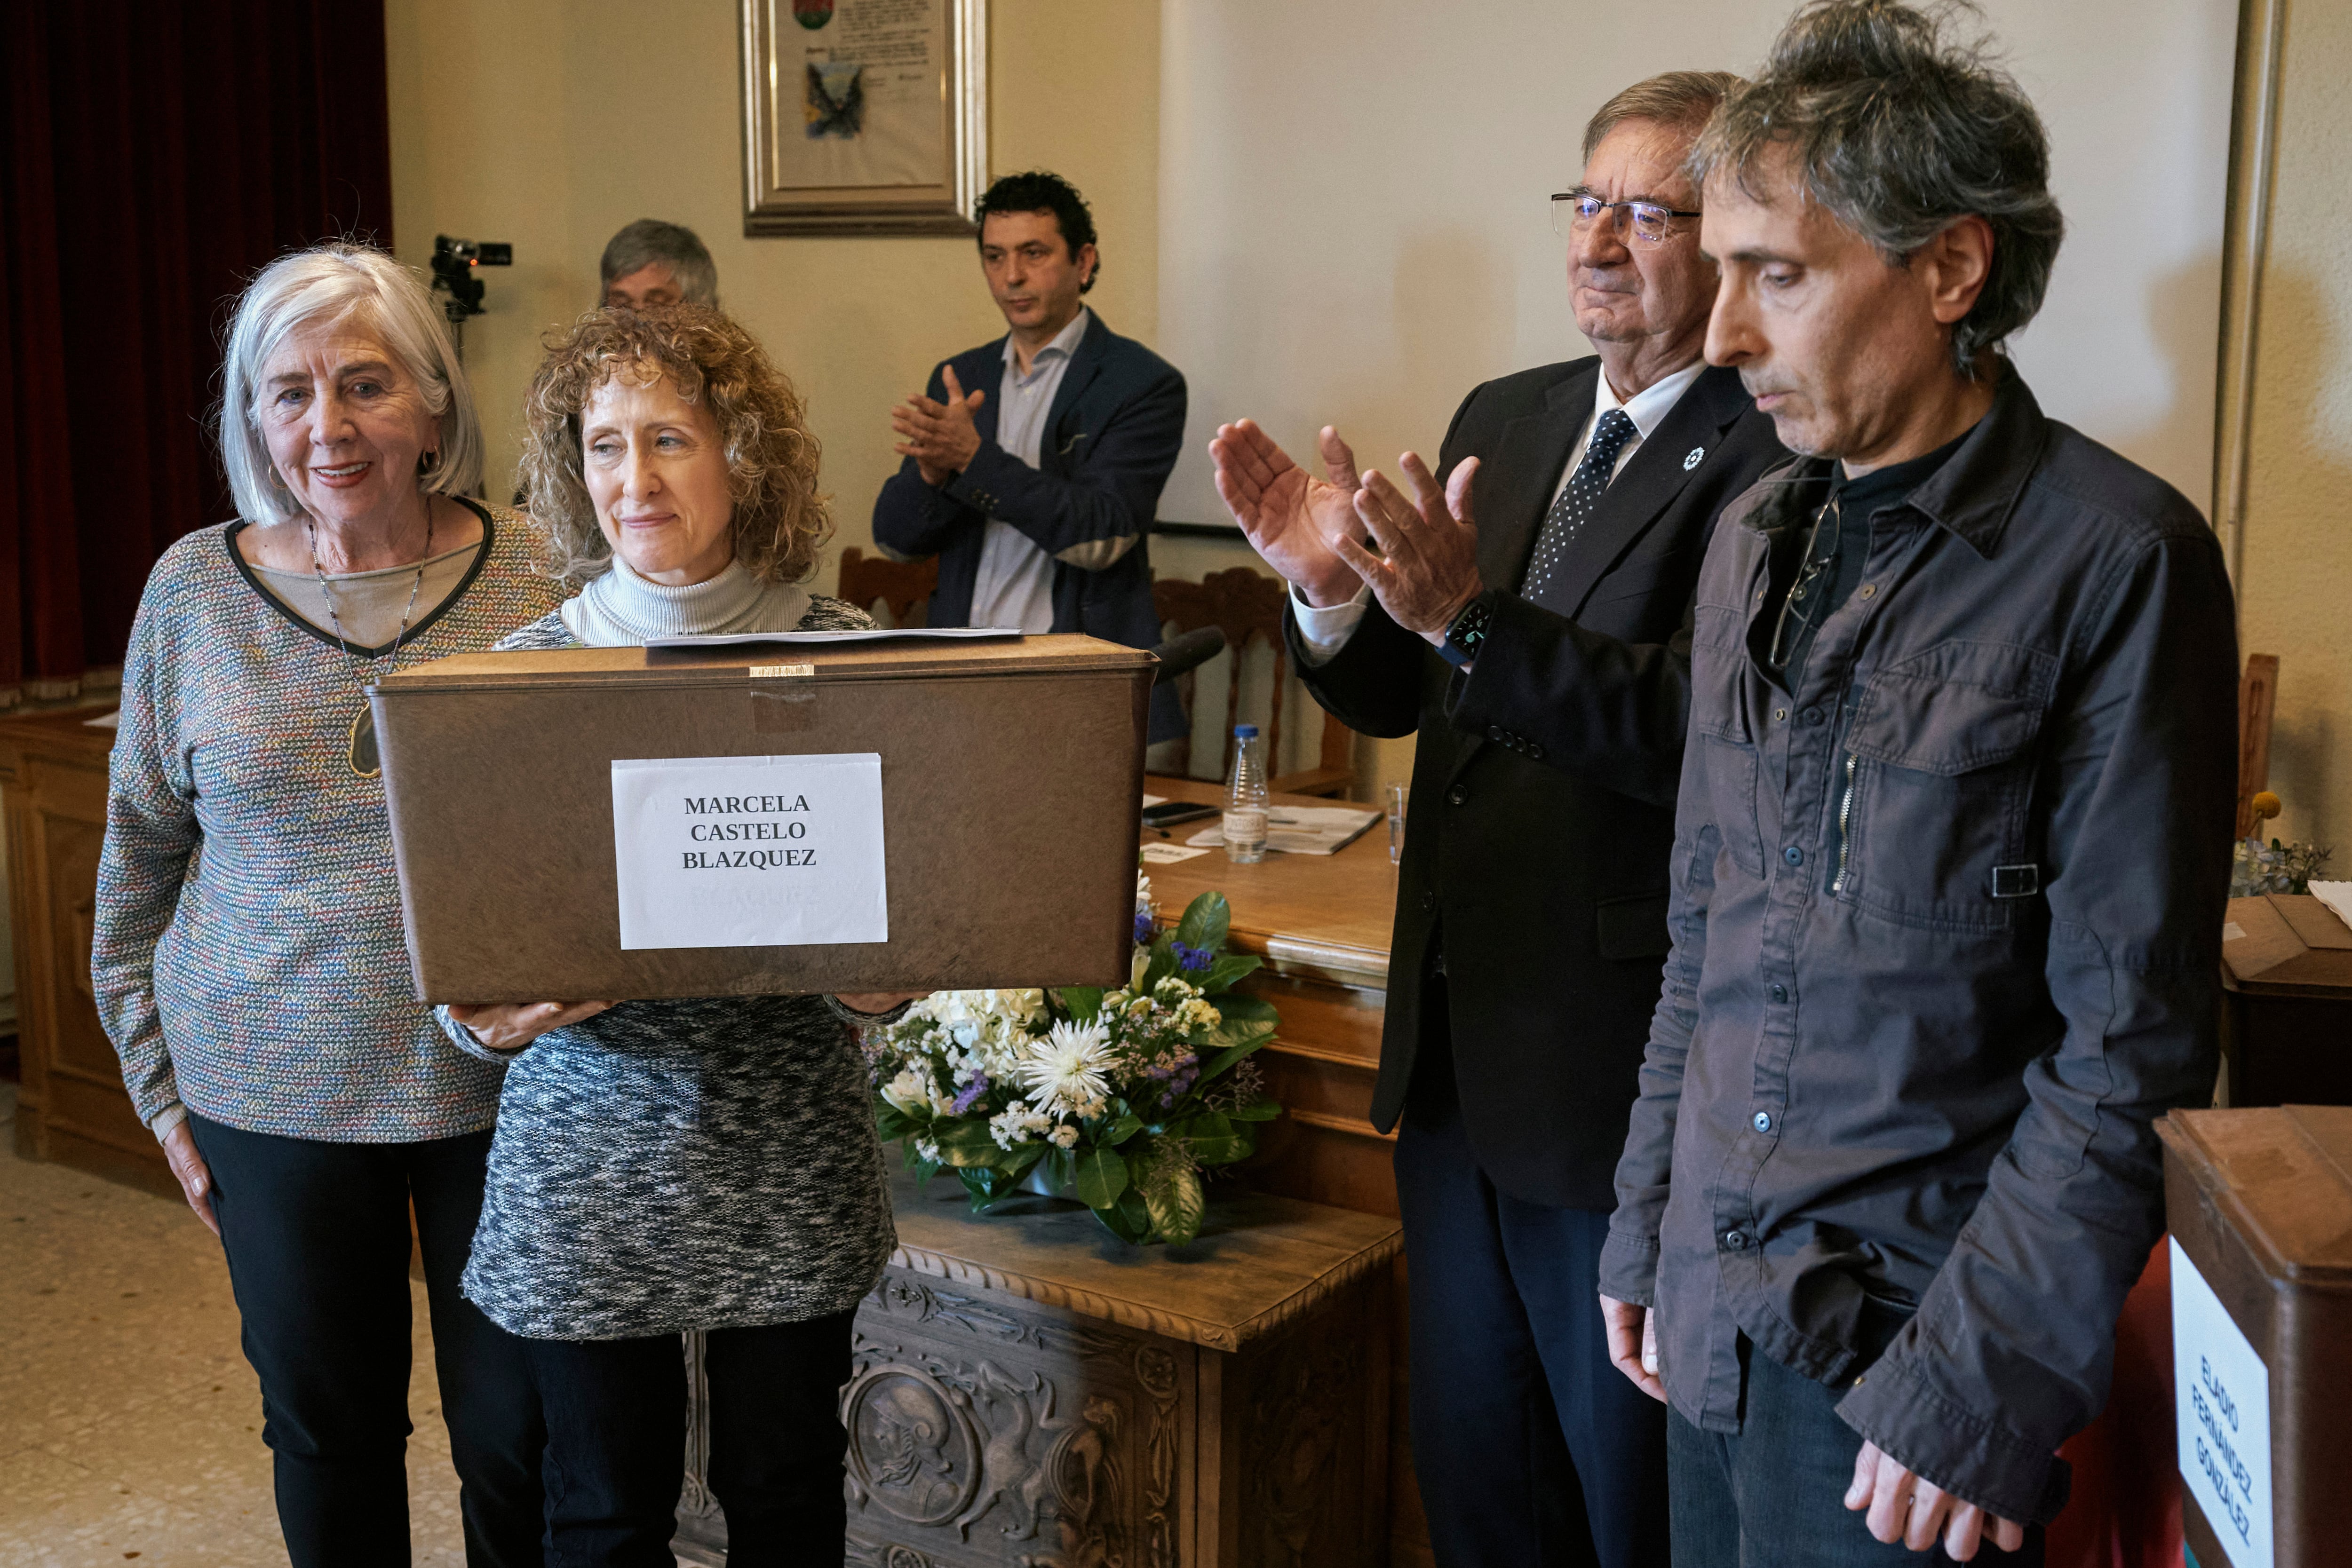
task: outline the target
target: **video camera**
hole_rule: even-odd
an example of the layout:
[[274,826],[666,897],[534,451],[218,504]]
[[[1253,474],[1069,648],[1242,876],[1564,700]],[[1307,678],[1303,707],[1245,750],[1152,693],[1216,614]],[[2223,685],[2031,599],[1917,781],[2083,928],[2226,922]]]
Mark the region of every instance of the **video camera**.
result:
[[510,267],[512,246],[507,243],[479,242],[438,235],[432,260],[435,291],[446,290],[452,297],[443,307],[452,325],[461,325],[467,317],[484,313],[485,285],[475,274],[474,268],[484,266]]

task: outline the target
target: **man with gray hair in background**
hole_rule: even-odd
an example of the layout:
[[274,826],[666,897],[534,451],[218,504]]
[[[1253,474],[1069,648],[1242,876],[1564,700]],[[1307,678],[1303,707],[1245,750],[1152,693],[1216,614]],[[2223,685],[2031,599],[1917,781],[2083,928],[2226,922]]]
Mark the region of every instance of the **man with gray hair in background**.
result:
[[719,305],[716,269],[709,253],[694,232],[681,225],[643,217],[618,230],[608,243],[601,258],[602,302],[605,307],[642,310],[686,302],[715,308]]
[[1730,94],[1694,151],[1706,248],[1722,270],[1706,343],[1799,455],[1726,510],[1700,575],[1666,966],[1600,1272],[1613,1361],[1666,1403],[1675,1563],[1823,1568],[1936,1558],[2035,1562],[2068,1486],[2056,1448],[2103,1407],[2118,1312],[2164,1227],[2156,1117],[2210,1097],[2234,788],[2236,667],[2231,597],[2218,544],[2195,507],[2156,477],[2044,414],[1999,346],[2040,308],[2062,233],[2043,125],[2018,86],[1954,30],[1961,6],[1811,0],[1788,23],[1761,74]]

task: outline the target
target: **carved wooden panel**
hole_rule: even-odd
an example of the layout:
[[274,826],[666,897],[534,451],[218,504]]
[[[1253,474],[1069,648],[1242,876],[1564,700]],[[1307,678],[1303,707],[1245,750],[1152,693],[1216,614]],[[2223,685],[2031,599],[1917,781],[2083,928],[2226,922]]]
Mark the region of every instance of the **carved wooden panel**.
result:
[[[856,1568],[1348,1568],[1378,1559],[1386,1533],[1389,1280],[1378,1272],[1334,1297],[1322,1311],[1232,1355],[984,1291],[956,1288],[894,1266],[857,1313],[852,1377],[842,1395],[850,1512],[845,1563]],[[701,1482],[708,1458],[698,1345],[693,1346],[695,1429],[677,1549],[692,1562],[724,1563],[724,1523]]]

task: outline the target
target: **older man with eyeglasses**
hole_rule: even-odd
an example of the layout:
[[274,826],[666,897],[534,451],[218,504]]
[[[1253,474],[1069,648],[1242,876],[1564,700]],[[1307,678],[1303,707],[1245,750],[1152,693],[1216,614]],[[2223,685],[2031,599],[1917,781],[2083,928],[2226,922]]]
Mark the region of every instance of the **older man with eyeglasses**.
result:
[[1667,1563],[1663,1414],[1610,1370],[1596,1288],[1621,1148],[1665,952],[1669,848],[1687,703],[1692,592],[1717,512],[1784,453],[1732,375],[1701,362],[1717,270],[1697,249],[1696,195],[1681,168],[1694,138],[1736,78],[1680,71],[1636,84],[1604,104],[1587,127],[1581,183],[1552,200],[1565,238],[1574,319],[1599,353],[1481,384],[1460,405],[1433,471],[1407,454],[1400,479],[1363,473],[1335,430],[1320,433],[1322,477],[1309,477],[1250,422],[1223,426],[1212,446],[1222,494],[1257,550],[1293,587],[1288,634],[1301,676],[1324,706],[1359,731],[1418,737],[1374,1122],[1397,1133],[1395,1166],[1411,1272],[1412,1437],[1436,1560],[1446,1565]]

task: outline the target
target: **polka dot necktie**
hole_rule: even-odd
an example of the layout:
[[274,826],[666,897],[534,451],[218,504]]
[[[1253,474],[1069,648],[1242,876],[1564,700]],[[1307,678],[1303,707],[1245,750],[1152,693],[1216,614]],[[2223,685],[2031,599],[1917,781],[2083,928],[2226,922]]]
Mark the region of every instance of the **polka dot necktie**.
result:
[[1622,409],[1612,408],[1601,414],[1581,461],[1547,514],[1521,587],[1521,596],[1537,605],[1567,615],[1575,607],[1552,601],[1551,595],[1556,586],[1564,586],[1563,566],[1572,539],[1595,514],[1625,444],[1639,434],[1633,421]]

